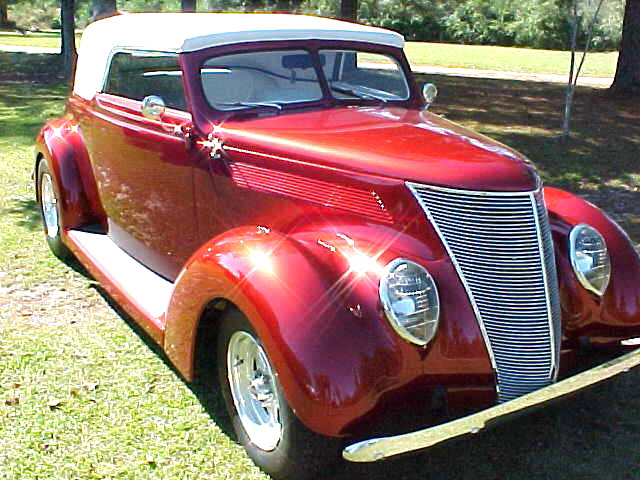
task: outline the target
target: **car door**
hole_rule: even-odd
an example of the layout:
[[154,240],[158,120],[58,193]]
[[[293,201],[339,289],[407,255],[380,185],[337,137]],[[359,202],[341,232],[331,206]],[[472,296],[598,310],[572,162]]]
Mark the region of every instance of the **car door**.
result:
[[[196,224],[194,218],[192,163],[180,126],[190,124],[192,118],[186,111],[180,70],[176,55],[153,52],[121,51],[113,55],[103,91],[95,96],[91,130],[91,162],[103,206],[108,217],[109,236],[123,249],[139,261],[162,276],[174,280],[182,266],[197,246]],[[149,95],[159,95],[168,107],[159,120],[142,116],[142,100]]]

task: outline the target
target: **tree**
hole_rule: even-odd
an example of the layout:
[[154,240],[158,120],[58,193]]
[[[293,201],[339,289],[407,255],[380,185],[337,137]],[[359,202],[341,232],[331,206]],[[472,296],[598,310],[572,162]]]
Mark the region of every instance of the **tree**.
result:
[[116,0],[92,0],[92,13],[91,17],[93,21],[102,18],[103,18],[117,14],[117,7]]
[[61,5],[62,47],[61,51],[64,63],[65,73],[65,77],[69,80],[73,78],[77,54],[75,42],[75,0],[61,0]]
[[9,26],[8,12],[8,8],[7,1],[5,0],[0,0],[0,27],[4,28],[8,26]]
[[340,17],[344,20],[353,21],[357,21],[358,4],[358,0],[341,0],[340,5]]
[[622,35],[616,72],[610,91],[615,94],[640,94],[640,0],[627,0],[624,15]]
[[184,12],[195,12],[197,8],[197,0],[181,0],[181,10]]
[[[566,90],[565,96],[564,115],[562,129],[563,137],[568,141],[570,133],[570,121],[573,104],[573,100],[579,76],[587,54],[591,47],[591,42],[596,22],[604,1],[605,0],[593,0],[598,2],[592,17],[587,26],[587,36],[580,62],[576,70],[576,56],[578,33],[580,26],[580,20],[578,4],[580,0],[572,0],[570,7],[571,38],[570,43],[571,52],[568,84]],[[587,11],[588,13],[593,6],[590,1],[586,2]]]
[[15,0],[0,0],[0,28],[7,29],[15,29],[17,24],[13,21],[9,20],[8,10],[8,6],[15,3]]

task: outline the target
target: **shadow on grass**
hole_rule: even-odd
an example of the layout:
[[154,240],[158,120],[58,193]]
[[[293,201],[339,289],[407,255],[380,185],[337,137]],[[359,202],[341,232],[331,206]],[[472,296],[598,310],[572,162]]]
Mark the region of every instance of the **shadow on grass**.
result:
[[67,88],[63,82],[60,72],[62,61],[60,55],[7,53],[0,53],[0,137],[25,137],[30,143],[37,132],[48,119],[61,113]]
[[432,81],[439,85],[441,93],[432,110],[456,122],[463,123],[520,151],[529,157],[540,170],[547,184],[566,188],[575,192],[616,180],[623,174],[634,176],[640,174],[640,165],[637,161],[637,153],[640,149],[640,104],[636,99],[611,97],[606,90],[584,87],[577,88],[572,119],[572,137],[568,143],[560,137],[565,89],[564,85],[513,80],[480,79],[449,76],[416,75],[417,81]]
[[35,200],[13,199],[12,201],[13,205],[1,211],[0,212],[1,215],[11,215],[16,225],[31,231],[35,231],[42,230],[42,223],[39,204]]

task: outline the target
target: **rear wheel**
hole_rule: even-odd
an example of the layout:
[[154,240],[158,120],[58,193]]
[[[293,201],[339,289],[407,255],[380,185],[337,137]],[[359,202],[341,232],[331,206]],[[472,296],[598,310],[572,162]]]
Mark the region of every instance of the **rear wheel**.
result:
[[337,463],[342,442],[338,439],[323,436],[311,431],[301,423],[290,408],[282,391],[276,374],[258,336],[241,312],[234,310],[225,316],[220,329],[218,344],[218,367],[223,396],[239,441],[245,448],[252,460],[267,473],[279,480],[290,480],[315,479],[327,474],[328,468]]
[[62,259],[67,259],[71,257],[71,253],[63,243],[61,237],[60,207],[58,191],[49,167],[45,159],[41,159],[38,165],[38,177],[37,181],[38,197],[40,208],[46,239],[50,248],[55,255]]

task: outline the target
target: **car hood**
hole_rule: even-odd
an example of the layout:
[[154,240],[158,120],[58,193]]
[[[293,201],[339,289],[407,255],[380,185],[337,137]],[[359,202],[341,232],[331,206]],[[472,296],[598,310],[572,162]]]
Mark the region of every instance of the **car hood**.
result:
[[296,161],[302,161],[334,168],[421,183],[462,189],[496,191],[529,191],[539,187],[539,178],[533,166],[523,155],[504,145],[453,123],[429,112],[389,107],[343,107],[334,109],[294,113],[289,113],[246,120],[230,120],[214,129],[225,145]]

